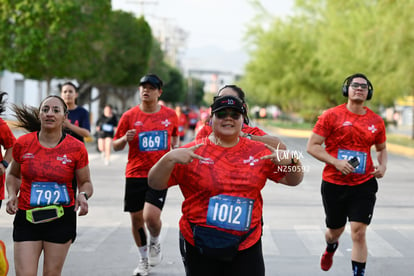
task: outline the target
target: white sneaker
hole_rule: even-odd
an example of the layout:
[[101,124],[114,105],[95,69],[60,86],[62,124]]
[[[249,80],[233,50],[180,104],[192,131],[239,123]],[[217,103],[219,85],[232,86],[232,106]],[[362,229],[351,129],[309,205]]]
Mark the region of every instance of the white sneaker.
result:
[[157,243],[150,243],[149,250],[149,263],[151,266],[155,266],[159,264],[161,262],[162,258],[161,246],[159,242]]
[[136,276],[147,276],[149,273],[149,267],[148,258],[141,258],[139,263],[138,265],[133,272],[133,275]]

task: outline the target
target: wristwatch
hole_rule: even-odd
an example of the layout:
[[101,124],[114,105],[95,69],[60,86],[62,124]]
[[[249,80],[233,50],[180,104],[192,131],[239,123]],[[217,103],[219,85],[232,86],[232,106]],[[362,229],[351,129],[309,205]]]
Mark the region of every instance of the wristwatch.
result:
[[88,196],[86,192],[81,192],[78,194],[83,194],[86,200],[88,200],[89,197]]
[[9,164],[6,160],[2,160],[1,162],[6,169],[8,168]]

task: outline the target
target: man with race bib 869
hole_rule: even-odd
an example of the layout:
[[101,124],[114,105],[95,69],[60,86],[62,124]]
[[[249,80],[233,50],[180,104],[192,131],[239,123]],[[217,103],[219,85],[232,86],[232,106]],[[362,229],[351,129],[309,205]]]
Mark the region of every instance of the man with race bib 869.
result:
[[[149,74],[142,77],[139,84],[139,91],[141,102],[138,106],[132,108],[124,113],[120,120],[114,137],[113,146],[115,151],[123,150],[128,143],[129,149],[125,175],[126,179],[124,206],[124,211],[130,213],[133,236],[140,253],[139,263],[132,275],[148,276],[149,270],[149,265],[155,266],[162,260],[159,236],[162,224],[160,216],[166,199],[167,190],[157,191],[148,187],[147,178],[150,169],[162,156],[173,148],[178,146],[178,121],[175,111],[159,104],[158,100],[161,95],[163,83],[157,75]],[[147,240],[146,227],[150,235],[149,247],[147,247]]]

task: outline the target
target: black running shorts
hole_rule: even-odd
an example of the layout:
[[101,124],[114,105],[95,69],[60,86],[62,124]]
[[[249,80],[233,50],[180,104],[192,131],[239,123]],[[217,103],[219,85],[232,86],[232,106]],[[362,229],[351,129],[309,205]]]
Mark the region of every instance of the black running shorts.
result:
[[167,189],[163,190],[155,190],[149,187],[147,178],[126,178],[125,192],[124,201],[124,212],[135,212],[143,210],[145,201],[157,206],[161,211],[164,205],[167,193]]
[[26,211],[19,209],[15,216],[13,224],[13,239],[15,242],[28,241],[45,241],[55,243],[63,244],[71,240],[74,242],[76,237],[76,213],[73,206],[64,208],[64,215],[58,219],[45,223],[33,224],[26,219]]
[[376,198],[376,194],[378,190],[378,184],[375,177],[359,185],[353,186],[333,184],[322,180],[321,191],[326,218],[326,227],[333,229],[337,229],[345,226],[347,219],[350,221],[361,222],[369,225],[372,219]]

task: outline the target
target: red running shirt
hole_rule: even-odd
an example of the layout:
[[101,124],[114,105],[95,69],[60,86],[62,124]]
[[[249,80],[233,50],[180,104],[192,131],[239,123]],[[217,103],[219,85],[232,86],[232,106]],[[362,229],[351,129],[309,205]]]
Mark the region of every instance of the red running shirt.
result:
[[[194,159],[191,163],[184,165],[178,164],[175,166],[169,181],[168,186],[179,185],[185,200],[182,205],[182,216],[180,220],[180,230],[187,241],[194,245],[193,234],[189,222],[199,225],[207,225],[207,214],[210,198],[217,195],[225,195],[250,199],[254,201],[251,213],[251,221],[249,229],[255,229],[240,246],[239,251],[248,248],[258,241],[261,235],[261,223],[263,203],[261,192],[267,180],[269,179],[277,182],[285,176],[285,173],[278,172],[278,166],[268,159],[260,161],[260,157],[271,154],[271,151],[265,147],[263,143],[252,141],[246,138],[241,138],[238,144],[231,148],[226,148],[213,144],[209,139],[204,138],[203,145],[194,152],[208,160],[202,160]],[[249,231],[239,231],[227,230],[225,231],[240,235]],[[190,147],[199,142],[193,141],[183,147]]]
[[329,109],[319,116],[318,120],[313,130],[313,132],[325,138],[325,148],[328,153],[336,158],[343,159],[352,156],[358,156],[361,162],[357,168],[358,172],[351,173],[345,176],[333,166],[326,164],[323,173],[322,179],[333,184],[354,186],[365,182],[374,176],[370,174],[374,169],[371,154],[371,147],[376,144],[383,144],[386,140],[386,131],[383,119],[368,108],[364,107],[366,111],[365,115],[360,115],[350,112],[347,108],[345,103],[336,107]]
[[128,142],[129,144],[128,160],[125,174],[127,178],[146,178],[151,167],[166,153],[171,149],[171,136],[178,136],[178,119],[175,111],[164,106],[156,113],[145,113],[137,106],[124,113],[120,119],[114,139],[118,139],[125,135],[129,129],[136,129],[137,133],[132,141]]
[[19,197],[18,208],[22,210],[26,210],[34,208],[30,206],[31,186],[32,182],[54,182],[65,185],[69,195],[70,203],[67,205],[62,205],[65,207],[74,205],[74,190],[72,186],[72,181],[75,176],[75,171],[88,165],[88,153],[84,144],[69,134],[54,148],[45,148],[39,142],[37,136],[37,132],[33,132],[24,135],[18,138],[13,148],[13,157],[16,162],[20,164],[21,172],[21,184]]
[[[12,132],[5,121],[4,120],[0,118],[0,146],[2,146],[4,150],[11,148],[12,148],[16,140]],[[5,190],[4,186],[6,173],[4,173],[4,174],[0,176],[0,200],[4,199],[5,194]],[[3,156],[0,151],[0,161],[2,161],[3,160]]]

